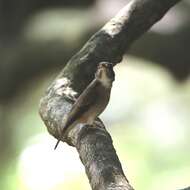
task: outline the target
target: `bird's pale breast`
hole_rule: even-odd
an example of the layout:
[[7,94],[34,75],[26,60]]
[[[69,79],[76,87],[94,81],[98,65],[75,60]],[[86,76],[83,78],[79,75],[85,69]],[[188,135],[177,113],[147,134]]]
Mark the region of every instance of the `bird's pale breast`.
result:
[[111,89],[104,89],[106,88],[100,85],[99,88],[101,88],[97,91],[100,92],[94,97],[95,99],[94,106],[93,106],[85,113],[84,114],[80,119],[80,122],[83,123],[93,124],[93,121],[103,112],[107,105],[109,101],[110,93]]

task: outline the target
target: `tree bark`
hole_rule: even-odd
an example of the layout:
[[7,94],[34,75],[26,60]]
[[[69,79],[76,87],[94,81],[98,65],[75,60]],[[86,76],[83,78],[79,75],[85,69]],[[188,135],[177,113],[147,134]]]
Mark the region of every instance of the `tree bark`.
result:
[[[111,63],[116,64],[122,60],[122,57],[126,50],[128,50],[131,44],[145,32],[155,23],[162,18],[169,8],[176,4],[180,0],[133,0],[125,7],[101,29],[94,35],[90,39],[85,45],[77,54],[73,56],[47,90],[40,103],[40,114],[50,134],[59,139],[63,125],[63,118],[69,111],[76,97],[83,91],[93,78],[98,64],[103,61],[111,62]],[[64,139],[61,140],[77,148],[81,160],[85,167],[88,179],[93,190],[131,190],[133,189],[123,172],[122,168],[113,146],[111,138],[101,121],[97,120],[93,126],[85,125],[77,125],[68,131]]]

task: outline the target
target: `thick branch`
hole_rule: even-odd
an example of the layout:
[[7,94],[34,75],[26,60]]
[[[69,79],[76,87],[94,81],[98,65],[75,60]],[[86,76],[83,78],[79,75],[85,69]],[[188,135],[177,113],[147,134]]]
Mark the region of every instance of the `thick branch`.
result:
[[182,189],[180,190],[190,190],[190,185],[189,187]]
[[76,143],[76,147],[78,152],[79,152],[80,158],[85,167],[87,175],[89,176],[89,180],[92,187],[92,189],[99,190],[111,190],[115,189],[120,190],[133,190],[129,183],[124,174],[119,160],[117,156],[114,148],[112,144],[112,140],[108,132],[104,128],[98,127],[85,126],[80,132]]
[[[110,21],[88,41],[82,49],[73,57],[71,59],[65,68],[60,76],[66,76],[70,78],[73,82],[73,88],[78,92],[82,92],[92,79],[96,68],[98,63],[102,61],[106,61],[114,63],[120,62],[124,53],[136,39],[137,39],[145,32],[155,23],[162,18],[169,8],[180,0],[158,0],[160,1],[152,0],[133,0],[125,7]],[[83,75],[80,74],[83,73]]]
[[[124,53],[129,47],[133,41],[137,39],[165,14],[169,8],[180,0],[133,0],[122,10],[86,43],[86,44],[69,62],[60,74],[48,89],[40,104],[40,114],[46,125],[49,132],[57,138],[60,136],[60,132],[63,126],[63,118],[69,111],[76,96],[81,93],[93,78],[98,63],[102,61],[108,61],[116,64],[121,61]],[[124,175],[110,137],[102,123],[96,124],[92,127],[83,125],[76,126],[66,134],[66,139],[61,139],[76,147],[82,161],[85,166],[87,175],[89,179],[92,189],[110,189],[114,190],[118,189],[127,190],[132,189]]]

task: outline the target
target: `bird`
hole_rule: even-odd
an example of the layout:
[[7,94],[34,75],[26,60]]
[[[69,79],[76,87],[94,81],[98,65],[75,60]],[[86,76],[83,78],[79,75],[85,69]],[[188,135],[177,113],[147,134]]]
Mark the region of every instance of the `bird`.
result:
[[54,148],[55,150],[62,138],[63,139],[64,139],[64,135],[68,128],[72,127],[80,123],[86,124],[93,125],[93,123],[100,114],[104,111],[108,104],[110,97],[111,92],[112,84],[115,79],[115,74],[113,68],[113,64],[108,62],[100,62],[97,67],[94,78],[90,83],[84,90],[76,100],[68,114],[66,114],[66,116],[64,120],[63,128],[61,132],[61,135],[56,144]]

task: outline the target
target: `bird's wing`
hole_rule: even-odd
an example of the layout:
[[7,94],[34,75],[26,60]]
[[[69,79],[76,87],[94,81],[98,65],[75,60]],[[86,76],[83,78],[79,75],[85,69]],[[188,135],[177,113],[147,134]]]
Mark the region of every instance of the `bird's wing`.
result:
[[96,88],[98,87],[98,82],[95,80],[91,82],[87,87],[81,94],[77,99],[75,103],[73,105],[70,112],[69,111],[68,116],[64,127],[63,132],[75,121],[82,115],[90,109],[96,101],[97,97],[97,92]]
[[[96,101],[98,94],[98,90],[96,90],[98,87],[98,81],[95,80],[97,79],[94,79],[81,94],[77,99],[75,103],[73,105],[70,112],[69,112],[64,125],[61,136],[62,137],[69,126],[73,124],[77,119],[91,108],[96,102]],[[55,149],[56,149],[58,145],[61,140],[61,137],[57,142],[54,148]]]
[[77,99],[75,103],[73,105],[70,112],[68,114],[64,125],[63,128],[62,132],[61,137],[57,142],[54,148],[55,149],[56,149],[63,136],[65,132],[68,128],[71,125],[82,115],[86,112],[89,111],[87,110],[96,103],[96,101],[98,94],[98,90],[96,90],[98,87],[98,81],[95,79],[94,79],[81,94]]

